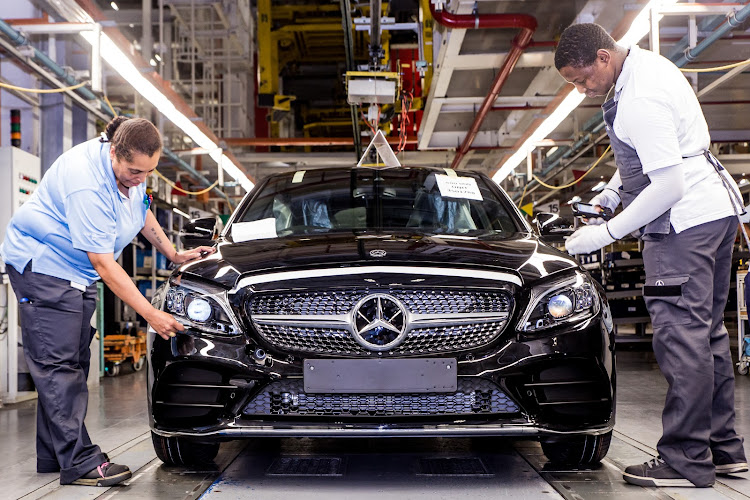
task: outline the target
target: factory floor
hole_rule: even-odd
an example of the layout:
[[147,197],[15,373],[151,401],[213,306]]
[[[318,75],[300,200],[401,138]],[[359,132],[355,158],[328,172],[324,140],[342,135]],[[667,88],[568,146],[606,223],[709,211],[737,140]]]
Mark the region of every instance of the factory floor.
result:
[[[262,439],[224,443],[213,467],[189,470],[166,467],[156,457],[151,444],[145,396],[145,370],[103,379],[97,391],[91,394],[87,425],[92,438],[115,462],[129,465],[134,476],[123,485],[110,488],[60,486],[58,475],[35,473],[35,401],[0,408],[0,470],[4,471],[0,499],[49,499],[217,499],[256,498],[264,500],[289,499],[448,499],[470,498],[475,500],[505,497],[519,499],[673,499],[688,500],[750,499],[750,473],[718,478],[713,488],[644,488],[623,483],[620,473],[625,466],[646,461],[656,455],[655,447],[661,431],[660,415],[667,386],[649,349],[629,346],[618,351],[617,422],[610,452],[600,467],[590,470],[563,470],[549,465],[536,442],[486,438],[354,440],[294,439]],[[750,436],[750,377],[737,375],[736,390],[737,429],[743,436]],[[432,471],[423,464],[435,459],[453,459],[461,466],[454,470]],[[300,468],[289,474],[290,462]]]

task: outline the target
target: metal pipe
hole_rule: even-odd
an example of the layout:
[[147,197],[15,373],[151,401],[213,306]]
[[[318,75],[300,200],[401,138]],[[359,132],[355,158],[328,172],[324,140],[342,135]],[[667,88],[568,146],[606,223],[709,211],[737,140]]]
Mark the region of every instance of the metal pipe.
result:
[[[430,11],[435,21],[448,28],[455,29],[474,29],[497,28],[517,28],[529,31],[533,34],[537,27],[537,22],[536,18],[530,15],[522,14],[480,14],[463,15],[453,14],[444,10],[437,11],[433,3],[430,3]],[[525,43],[524,47],[529,44],[530,40]]]
[[[682,67],[691,62],[708,47],[728,32],[739,25],[750,17],[750,1],[743,8],[732,16],[726,19],[728,21],[720,26],[691,50],[687,49],[684,54],[675,61],[673,61],[676,66]],[[554,169],[565,159],[571,156],[577,149],[590,140],[593,134],[602,129],[604,125],[601,112],[595,115],[584,125],[584,129],[590,132],[565,151],[558,151],[552,159],[551,157],[552,162],[544,170],[539,177],[545,176]],[[527,194],[529,194],[538,188],[539,184],[534,180],[530,180],[528,184]]]
[[[11,42],[17,46],[28,46],[32,51],[32,58],[36,60],[49,70],[56,76],[69,86],[73,86],[79,83],[74,77],[70,75],[60,66],[46,55],[32,46],[28,40],[23,35],[8,24],[0,19],[0,32],[9,38]],[[87,87],[81,87],[73,91],[88,100],[100,101],[96,95],[91,92]],[[106,112],[107,107],[106,103],[100,102],[100,108]]]
[[[349,0],[340,0],[340,7],[342,18],[342,24],[346,57],[346,65],[347,71],[355,71],[354,52],[352,29],[351,5]],[[353,138],[355,157],[356,161],[360,159],[362,155],[361,133],[359,121],[359,113],[357,105],[350,105],[350,115],[352,123]]]
[[370,66],[371,70],[378,70],[380,65],[380,55],[382,51],[381,42],[381,22],[382,8],[380,0],[370,0],[370,45],[369,49],[370,61]]
[[[226,138],[220,139],[228,146],[251,146],[255,147],[264,146],[315,146],[319,147],[334,146],[352,146],[354,143],[354,139],[350,137],[303,137],[281,138],[252,137],[246,138]],[[416,136],[407,137],[406,144],[417,144],[418,140]],[[385,137],[390,144],[399,144],[399,138],[397,137]]]
[[725,22],[705,38],[692,49],[688,48],[684,53],[675,63],[679,68],[690,62],[694,61],[702,52],[725,34],[740,25],[750,17],[750,1],[742,9],[736,12],[732,13],[727,17]]
[[[4,34],[17,46],[28,46],[33,52],[33,58],[35,59],[56,76],[62,79],[64,83],[72,86],[80,83],[73,77],[67,74],[66,71],[46,55],[33,47],[25,37],[0,19],[0,32]],[[206,186],[210,186],[211,182],[199,173],[167,148],[163,147],[163,155],[178,164],[181,168],[195,177]],[[90,101],[98,102],[101,111],[109,116],[113,115],[107,104],[85,87],[81,87],[75,90],[75,92]],[[229,202],[231,207],[231,202],[226,194],[216,187],[212,189]]]
[[[165,145],[162,149],[162,156],[166,157],[178,165],[183,170],[192,176],[197,180],[206,186],[210,186],[212,183],[190,165],[183,160],[168,148]],[[217,187],[214,187],[211,191],[216,193],[221,197],[225,199],[229,205],[233,208],[233,204],[227,195]]]
[[442,11],[436,11],[434,5],[430,2],[430,9],[435,21],[447,27],[463,29],[500,28],[520,28],[518,35],[513,39],[511,49],[506,56],[490,89],[479,109],[467,134],[457,151],[450,168],[457,168],[463,157],[469,150],[486,116],[491,109],[509,75],[523,52],[530,42],[537,25],[537,21],[533,16],[522,14],[457,15]]

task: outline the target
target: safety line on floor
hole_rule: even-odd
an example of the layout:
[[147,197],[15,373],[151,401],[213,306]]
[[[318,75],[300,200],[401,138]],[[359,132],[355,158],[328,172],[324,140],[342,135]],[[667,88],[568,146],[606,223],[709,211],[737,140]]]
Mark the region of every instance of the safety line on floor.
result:
[[[79,486],[59,485],[59,475],[51,481],[40,486],[34,490],[19,498],[19,500],[35,500],[46,496],[55,492],[59,493],[61,489],[70,487],[75,488],[82,488]],[[124,452],[141,443],[151,436],[149,431],[134,438],[112,449],[108,454],[110,454],[114,457]],[[100,494],[105,494],[113,487],[109,487]]]
[[[654,457],[658,456],[658,450],[638,440],[626,435],[619,431],[613,429],[613,436],[630,445]],[[750,495],[740,490],[725,482],[724,483],[718,475],[712,488],[723,494],[729,498],[746,498],[750,499]],[[734,496],[734,494],[741,495],[738,497]]]
[[139,444],[143,441],[150,438],[151,433],[152,432],[148,431],[114,448],[106,454],[114,456],[120,454],[129,449]]
[[[127,486],[135,482],[139,479],[145,474],[149,472],[153,469],[159,466],[162,463],[157,459],[156,459],[144,468],[141,468],[139,472],[133,477],[123,484]],[[96,499],[107,500],[112,498],[123,490],[119,487],[111,487],[107,493],[106,496],[100,496]]]

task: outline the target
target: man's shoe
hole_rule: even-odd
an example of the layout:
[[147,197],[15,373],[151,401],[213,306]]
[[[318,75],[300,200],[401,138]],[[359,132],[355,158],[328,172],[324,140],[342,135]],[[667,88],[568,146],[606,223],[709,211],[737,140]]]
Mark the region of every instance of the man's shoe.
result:
[[722,451],[716,451],[712,450],[713,460],[717,474],[730,474],[744,472],[748,472],[748,464],[743,457],[739,460]]
[[70,484],[90,486],[101,486],[105,487],[114,485],[130,478],[133,475],[127,466],[104,462],[99,466],[80,478]]
[[645,463],[627,467],[623,474],[623,479],[629,483],[641,486],[670,487],[696,487],[693,483],[683,477],[676,471],[660,458],[655,458]]

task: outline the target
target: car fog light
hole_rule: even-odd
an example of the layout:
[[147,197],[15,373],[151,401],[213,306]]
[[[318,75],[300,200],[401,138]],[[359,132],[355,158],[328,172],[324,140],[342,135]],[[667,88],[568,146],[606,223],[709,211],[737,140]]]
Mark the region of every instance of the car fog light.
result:
[[194,298],[189,304],[187,308],[187,314],[190,319],[194,321],[200,322],[204,322],[208,320],[211,315],[211,306],[208,301],[198,298]]
[[548,301],[548,310],[550,315],[555,318],[559,319],[569,315],[573,312],[573,305],[571,299],[566,295],[555,295]]

